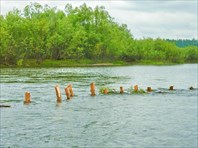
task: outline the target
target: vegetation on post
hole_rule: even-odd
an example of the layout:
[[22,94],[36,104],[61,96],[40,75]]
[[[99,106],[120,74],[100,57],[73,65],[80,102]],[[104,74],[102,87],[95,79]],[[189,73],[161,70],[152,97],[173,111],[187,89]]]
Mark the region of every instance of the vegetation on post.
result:
[[47,5],[43,6],[38,3],[31,3],[30,5],[26,6],[22,12],[16,9],[10,12],[5,16],[0,15],[0,66],[4,65],[8,66],[12,65],[17,66],[59,66],[82,65],[80,64],[89,65],[99,63],[116,63],[120,64],[147,63],[173,63],[198,62],[198,40],[193,40],[193,46],[178,47],[175,42],[161,39],[160,38],[156,39],[148,38],[138,40],[134,38],[131,32],[125,24],[120,25],[110,16],[103,6],[97,6],[94,8],[88,7],[85,3],[79,7],[73,8],[71,4],[66,4],[65,9],[63,10],[59,10],[55,8],[52,8]]

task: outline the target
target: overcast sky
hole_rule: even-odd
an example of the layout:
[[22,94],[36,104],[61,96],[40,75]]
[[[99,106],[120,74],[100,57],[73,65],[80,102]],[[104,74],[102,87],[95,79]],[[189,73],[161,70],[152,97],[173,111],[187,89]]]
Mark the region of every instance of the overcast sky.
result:
[[24,7],[32,2],[37,2],[43,5],[47,4],[52,7],[56,6],[59,9],[64,9],[65,3],[70,3],[74,6],[79,6],[85,3],[89,6],[93,7],[93,8],[97,5],[101,6],[105,6],[106,9],[109,13],[114,19],[114,20],[120,24],[126,24],[131,31],[135,38],[151,37],[154,38],[161,37],[159,38],[180,39],[191,39],[193,38],[198,39],[198,4],[197,0],[102,0],[98,1],[94,0],[85,1],[81,0],[66,1],[52,0],[20,0],[16,1],[6,0],[1,0],[1,14],[6,15],[7,12],[13,10],[13,8],[17,8],[22,11]]

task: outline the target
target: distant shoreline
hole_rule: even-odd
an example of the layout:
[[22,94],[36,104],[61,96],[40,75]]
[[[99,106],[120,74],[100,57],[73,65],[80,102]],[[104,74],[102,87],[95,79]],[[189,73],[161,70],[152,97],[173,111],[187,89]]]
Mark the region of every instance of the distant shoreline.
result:
[[142,65],[160,65],[158,66],[169,65],[186,64],[197,64],[198,62],[198,61],[187,63],[176,63],[164,61],[149,61],[145,60],[133,62],[115,61],[101,61],[83,60],[43,60],[45,61],[38,63],[36,60],[32,59],[31,60],[27,60],[21,65],[12,65],[8,64],[6,65],[0,64],[0,68],[41,68],[65,67],[99,67],[116,66],[125,66]]

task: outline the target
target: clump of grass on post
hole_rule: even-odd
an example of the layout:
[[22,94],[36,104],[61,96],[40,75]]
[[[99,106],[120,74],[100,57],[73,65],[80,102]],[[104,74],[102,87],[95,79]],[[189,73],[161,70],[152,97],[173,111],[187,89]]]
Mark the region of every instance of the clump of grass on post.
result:
[[145,94],[146,92],[146,91],[142,89],[134,90],[133,87],[130,87],[129,92],[132,94]]
[[101,89],[100,87],[99,93],[102,94],[110,94],[114,91],[111,90],[114,90],[109,88],[109,87],[102,87]]

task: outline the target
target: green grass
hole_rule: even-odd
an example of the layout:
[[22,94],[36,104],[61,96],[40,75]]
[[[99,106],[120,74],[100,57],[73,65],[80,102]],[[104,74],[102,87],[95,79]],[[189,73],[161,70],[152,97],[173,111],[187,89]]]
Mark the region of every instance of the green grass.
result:
[[[124,61],[118,60],[99,60],[81,59],[77,60],[73,59],[61,60],[54,60],[48,59],[43,61],[39,63],[34,59],[25,59],[24,61],[20,61],[16,64],[18,65],[6,65],[0,64],[0,67],[37,67],[91,67],[108,66],[120,66],[137,65],[169,65],[180,64],[184,64],[182,63],[174,63],[167,61],[159,61],[141,60],[136,62],[132,62],[128,63]],[[195,63],[197,63],[196,61]]]
[[43,61],[44,62],[38,63],[37,62],[37,61],[33,59],[34,60],[30,59],[32,60],[25,60],[27,61],[23,63],[26,63],[22,66],[25,67],[74,67],[83,66],[87,66],[93,63],[92,62],[92,61],[87,59],[79,60],[67,59],[69,60],[52,60],[48,59]]
[[181,63],[175,63],[168,61],[157,61],[145,60],[141,60],[136,62],[131,63],[131,65],[170,65],[179,64],[183,64]]
[[131,94],[146,94],[147,92],[146,91],[142,89],[138,89],[138,91],[135,91],[132,86],[131,88],[130,86],[129,91]]
[[102,94],[103,94],[105,89],[108,90],[109,93],[111,89],[107,87],[102,87],[99,89],[99,93]]
[[135,90],[131,91],[131,94],[146,94],[147,92],[142,89],[137,90],[139,91],[133,91]]
[[[84,59],[76,60],[72,59],[62,60],[53,60],[49,59],[45,60],[44,61],[39,63],[34,59],[29,59],[31,60],[25,60],[23,63],[23,65],[17,65],[13,67],[87,67],[91,66],[95,67],[102,66],[117,66],[126,65],[126,63],[121,61],[112,61],[114,62],[108,61],[97,60]],[[1,67],[8,67],[10,66],[5,66],[1,65]]]

